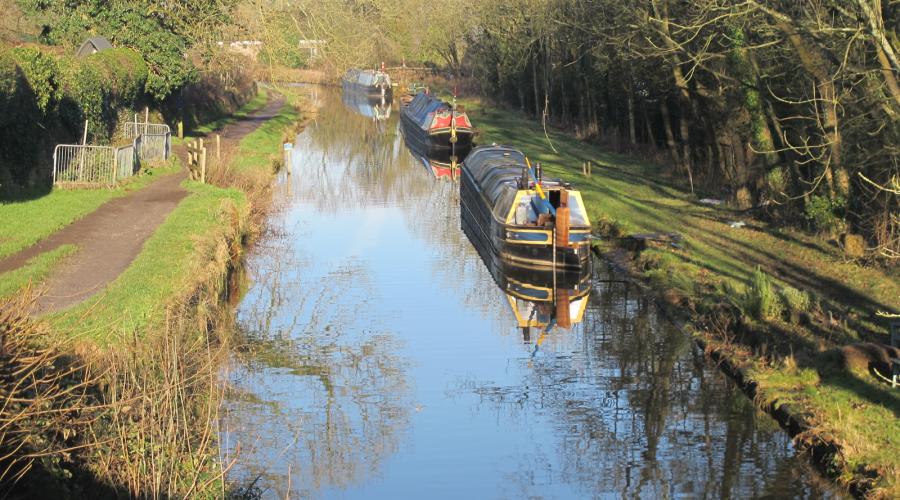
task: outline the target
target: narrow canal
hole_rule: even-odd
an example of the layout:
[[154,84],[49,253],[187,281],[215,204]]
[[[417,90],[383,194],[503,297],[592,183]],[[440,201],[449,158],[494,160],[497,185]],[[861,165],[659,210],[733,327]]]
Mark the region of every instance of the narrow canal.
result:
[[406,149],[398,129],[398,110],[379,122],[343,104],[338,90],[313,89],[322,106],[318,118],[296,137],[293,174],[279,176],[269,231],[249,255],[247,290],[237,309],[237,328],[245,343],[228,372],[235,387],[226,404],[221,441],[225,461],[235,459],[228,478],[269,498],[404,498],[779,497],[834,496],[820,485],[788,439],[766,416],[756,414],[748,400],[692,347],[689,339],[666,321],[653,304],[596,262],[591,291],[582,308],[573,305],[574,325],[539,336],[541,328],[520,329],[525,313],[536,308],[510,297],[500,288],[461,228],[458,183],[439,177]]

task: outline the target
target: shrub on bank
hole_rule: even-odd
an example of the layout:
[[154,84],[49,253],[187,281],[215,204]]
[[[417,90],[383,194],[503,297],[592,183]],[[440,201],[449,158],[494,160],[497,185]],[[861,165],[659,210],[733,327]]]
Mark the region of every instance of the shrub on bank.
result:
[[149,71],[140,55],[131,49],[115,48],[83,58],[56,55],[39,46],[26,46],[0,51],[0,125],[0,140],[5,145],[0,151],[0,193],[8,193],[19,187],[45,182],[49,172],[48,163],[54,143],[80,140],[84,120],[90,120],[89,132],[94,140],[106,141],[116,127],[116,117],[120,109],[133,106],[142,98]]

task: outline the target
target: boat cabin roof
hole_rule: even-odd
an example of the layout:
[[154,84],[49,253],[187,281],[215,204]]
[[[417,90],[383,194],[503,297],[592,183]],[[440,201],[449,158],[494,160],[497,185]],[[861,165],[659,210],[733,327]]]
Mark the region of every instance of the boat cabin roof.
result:
[[345,76],[345,80],[352,81],[365,86],[370,86],[382,83],[390,84],[390,80],[389,75],[381,71],[367,70],[362,70],[354,68],[349,70]]
[[429,94],[424,93],[426,92],[419,92],[410,103],[407,108],[408,112],[419,117],[425,116],[436,111],[449,111],[451,105]]
[[[522,176],[523,170],[527,165],[524,154],[519,150],[506,146],[491,145],[474,148],[465,159],[463,167],[474,179],[476,183],[489,201],[494,214],[497,218],[504,219],[517,198],[517,194],[520,190],[519,182]],[[578,225],[587,225],[587,219],[583,212],[578,199],[570,199],[571,216],[574,223]],[[545,190],[568,188],[568,185],[558,180],[543,179],[541,183]]]

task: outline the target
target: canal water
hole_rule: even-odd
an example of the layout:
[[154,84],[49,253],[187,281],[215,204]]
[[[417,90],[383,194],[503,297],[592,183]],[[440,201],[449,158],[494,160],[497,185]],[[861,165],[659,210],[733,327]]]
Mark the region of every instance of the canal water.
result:
[[295,140],[292,176],[283,171],[276,184],[275,209],[266,234],[247,257],[247,290],[238,307],[236,323],[243,344],[227,371],[234,388],[227,399],[220,436],[224,461],[235,461],[227,476],[231,484],[266,498],[680,498],[831,497],[770,418],[756,413],[746,397],[691,347],[689,339],[666,320],[652,303],[596,261],[590,296],[572,308],[573,326],[546,330],[532,307],[502,290],[460,227],[459,186],[407,151],[400,133],[397,110],[368,110],[342,101],[339,91],[313,88],[310,95],[322,105],[317,117]]

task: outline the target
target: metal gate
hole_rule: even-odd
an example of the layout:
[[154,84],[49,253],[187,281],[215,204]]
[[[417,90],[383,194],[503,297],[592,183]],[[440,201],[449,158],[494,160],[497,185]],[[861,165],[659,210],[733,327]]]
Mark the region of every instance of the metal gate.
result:
[[107,146],[67,145],[56,145],[53,156],[54,163],[53,172],[53,184],[97,184],[111,186],[116,183],[117,171],[117,156],[115,148]]

